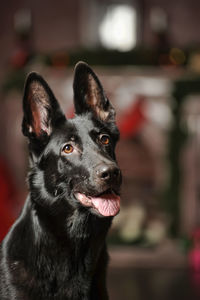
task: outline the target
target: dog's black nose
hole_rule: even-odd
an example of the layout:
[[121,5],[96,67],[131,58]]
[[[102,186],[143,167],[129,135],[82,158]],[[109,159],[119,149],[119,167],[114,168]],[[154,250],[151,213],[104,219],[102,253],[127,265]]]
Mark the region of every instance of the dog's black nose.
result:
[[121,175],[119,168],[118,169],[115,165],[111,165],[101,164],[102,165],[98,165],[97,169],[96,167],[96,172],[98,179],[99,179],[106,182],[112,181],[119,180],[119,179]]

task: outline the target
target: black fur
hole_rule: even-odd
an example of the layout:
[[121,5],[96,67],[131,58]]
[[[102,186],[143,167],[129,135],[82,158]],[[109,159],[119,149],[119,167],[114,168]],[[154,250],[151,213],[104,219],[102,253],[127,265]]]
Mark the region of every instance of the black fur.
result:
[[[74,80],[74,100],[76,115],[74,119],[67,120],[60,108],[58,103],[49,87],[42,77],[35,73],[29,75],[26,82],[23,102],[24,116],[22,128],[24,135],[28,137],[30,154],[30,168],[28,179],[30,192],[21,214],[0,246],[0,300],[7,300],[101,300],[108,299],[106,287],[106,271],[108,259],[105,238],[112,221],[112,216],[102,216],[92,205],[84,205],[76,198],[77,193],[91,197],[95,197],[107,191],[118,194],[121,183],[121,175],[116,162],[114,151],[119,135],[115,122],[115,112],[105,95],[102,87],[97,77],[88,65],[81,62],[76,66]],[[103,139],[110,139],[108,144],[100,141],[103,133]],[[73,153],[64,152],[72,147]]]

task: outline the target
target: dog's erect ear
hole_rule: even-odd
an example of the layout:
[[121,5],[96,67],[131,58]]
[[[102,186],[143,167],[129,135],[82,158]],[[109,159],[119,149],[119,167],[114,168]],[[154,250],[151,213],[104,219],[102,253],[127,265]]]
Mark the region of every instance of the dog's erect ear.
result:
[[92,112],[96,118],[104,122],[115,122],[115,111],[105,94],[102,86],[98,78],[91,68],[87,64],[83,62],[79,62],[75,67],[74,82],[73,86],[74,90],[74,97],[75,113],[78,115],[83,114],[87,112]]
[[34,140],[43,141],[51,135],[53,127],[55,126],[58,121],[65,120],[65,116],[61,111],[59,105],[47,83],[45,81],[41,76],[34,72],[31,72],[27,78],[25,85],[23,103],[24,117],[23,121],[22,128],[24,135],[29,137],[29,139]]

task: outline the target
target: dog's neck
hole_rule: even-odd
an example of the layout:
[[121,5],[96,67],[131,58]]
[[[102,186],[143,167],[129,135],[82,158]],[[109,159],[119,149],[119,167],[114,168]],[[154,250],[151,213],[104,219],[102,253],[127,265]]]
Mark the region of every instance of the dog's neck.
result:
[[69,206],[66,200],[65,207],[61,210],[52,212],[46,208],[39,205],[32,199],[29,200],[28,210],[30,211],[32,219],[34,226],[40,228],[39,232],[45,234],[51,238],[60,239],[70,239],[70,242],[74,240],[76,241],[80,239],[81,241],[85,239],[98,239],[102,238],[104,240],[112,221],[112,217],[100,217],[91,213],[87,209],[81,208],[80,209],[76,208],[76,209]]
[[[33,284],[32,288],[36,288],[45,295],[49,293],[60,293],[60,297],[68,293],[65,291],[66,281],[69,285],[72,279],[78,281],[85,277],[85,283],[89,289],[90,283],[90,278],[96,269],[98,260],[102,252],[105,251],[105,237],[112,221],[108,218],[100,218],[90,214],[81,214],[77,210],[69,217],[60,216],[60,222],[62,223],[65,218],[66,224],[59,224],[59,219],[52,215],[50,219],[48,215],[44,216],[44,211],[38,209],[29,196],[23,210],[21,216],[13,228],[11,233],[18,230],[17,234],[23,239],[23,245],[18,239],[16,242],[17,251],[14,252],[10,262],[14,264],[18,263],[19,272],[24,272],[27,261],[31,256],[32,266],[29,266],[29,272],[25,276],[33,278],[31,285]],[[49,278],[49,284],[45,285],[46,292],[42,284],[44,278]],[[56,279],[56,284],[55,291],[50,291],[54,285]],[[15,253],[20,253],[20,257],[16,257]],[[20,278],[16,278],[20,285]],[[67,270],[71,270],[69,274]]]
[[100,249],[104,244],[106,236],[112,221],[112,218],[101,218],[83,210],[81,211],[76,209],[67,211],[67,209],[62,211],[62,213],[52,215],[47,213],[44,208],[39,206],[29,197],[24,208],[22,215],[22,219],[29,219],[31,231],[33,232],[28,233],[33,235],[33,239],[35,244],[32,251],[37,251],[37,248],[44,249],[53,249],[51,248],[63,249],[70,252],[71,250],[78,255],[80,251],[82,255],[83,248],[88,250],[89,248]]

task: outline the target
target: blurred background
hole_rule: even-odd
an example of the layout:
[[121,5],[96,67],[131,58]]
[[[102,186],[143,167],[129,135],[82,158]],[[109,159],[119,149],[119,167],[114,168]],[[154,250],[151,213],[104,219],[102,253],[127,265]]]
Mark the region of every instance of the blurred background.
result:
[[121,212],[115,219],[108,239],[111,257],[108,278],[110,298],[114,300],[129,299],[139,300],[200,299],[200,134],[200,0],[179,0],[175,1],[155,0],[61,0],[57,1],[49,0],[9,0],[0,2],[0,43],[1,47],[0,64],[0,239],[1,241],[19,213],[27,195],[25,180],[28,167],[28,155],[26,141],[21,132],[22,109],[21,103],[24,81],[27,73],[34,70],[42,74],[51,86],[68,118],[73,115],[72,95],[73,67],[81,59],[92,66],[102,82],[106,92],[117,111],[117,121],[121,134],[121,140],[117,149],[118,160],[124,176],[122,193]]

